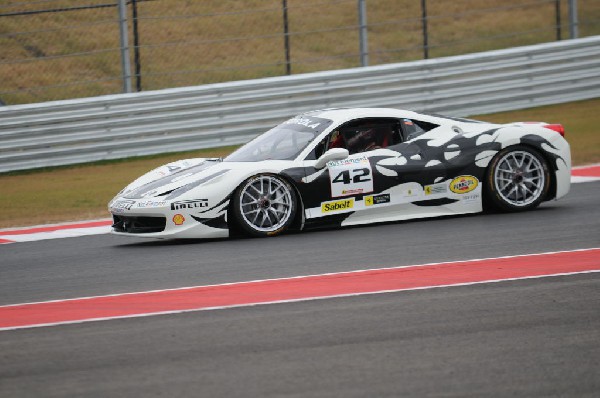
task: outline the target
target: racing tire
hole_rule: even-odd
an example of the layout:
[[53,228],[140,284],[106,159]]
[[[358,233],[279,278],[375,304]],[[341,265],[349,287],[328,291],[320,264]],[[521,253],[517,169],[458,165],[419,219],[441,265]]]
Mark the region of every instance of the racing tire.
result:
[[242,231],[252,236],[259,237],[276,236],[287,230],[294,220],[297,208],[297,199],[293,188],[286,180],[278,176],[270,174],[259,174],[248,179],[234,192],[233,205],[233,213],[238,224]]
[[547,196],[551,181],[551,177],[547,162],[537,151],[529,147],[521,145],[517,145],[506,148],[498,153],[492,160],[487,170],[486,177],[485,192],[488,203],[499,210],[511,212],[528,210],[537,207]]

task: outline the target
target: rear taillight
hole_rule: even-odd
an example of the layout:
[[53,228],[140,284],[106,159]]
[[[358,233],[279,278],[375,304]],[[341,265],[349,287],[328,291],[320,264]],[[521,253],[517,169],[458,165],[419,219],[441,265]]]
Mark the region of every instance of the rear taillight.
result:
[[565,133],[564,126],[561,124],[546,124],[548,125],[544,125],[544,127],[552,130],[557,132],[562,136],[564,137]]

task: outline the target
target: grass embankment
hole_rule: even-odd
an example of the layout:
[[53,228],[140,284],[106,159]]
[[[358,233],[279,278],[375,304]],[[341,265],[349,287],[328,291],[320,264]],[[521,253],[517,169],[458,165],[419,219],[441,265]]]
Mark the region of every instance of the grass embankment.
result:
[[[21,172],[0,175],[0,228],[89,219],[105,218],[109,216],[106,207],[108,201],[127,184],[142,174],[165,163],[179,159],[195,157],[219,157],[230,153],[235,147],[222,148],[125,160],[59,168],[48,170]],[[562,123],[566,129],[566,136],[571,145],[574,165],[600,162],[600,99],[488,115],[473,116],[482,120],[501,123],[516,121],[544,121],[554,123]]]
[[[161,1],[138,2],[142,90],[148,90],[281,75],[286,74],[281,0]],[[119,93],[122,86],[117,11],[114,6],[90,9],[3,17],[0,26],[0,98],[6,105]],[[524,2],[516,0],[427,0],[429,58],[556,41],[555,1],[543,0]],[[290,56],[292,73],[299,73],[360,66],[356,0],[288,0]],[[412,0],[368,0],[367,17],[369,25],[369,63],[373,65],[423,59],[421,2]],[[12,2],[2,5],[1,13],[75,7],[87,4],[110,3],[106,1],[53,0],[49,1]],[[600,1],[579,1],[579,36],[600,34]],[[562,39],[568,38],[567,0],[561,0]],[[130,45],[134,35],[129,31]]]

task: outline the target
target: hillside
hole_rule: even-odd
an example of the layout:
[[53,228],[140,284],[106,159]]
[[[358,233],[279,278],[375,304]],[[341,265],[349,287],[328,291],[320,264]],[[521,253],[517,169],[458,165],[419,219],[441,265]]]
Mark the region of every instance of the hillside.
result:
[[[135,37],[132,26],[132,6],[128,6],[130,59],[135,74],[134,37],[138,38],[140,75],[133,77],[134,91],[138,83],[145,90],[281,75],[286,73],[282,0],[229,0],[217,1],[137,0],[138,30]],[[117,3],[103,0],[2,1],[0,6],[0,100],[7,104],[12,104],[119,93],[123,90]],[[569,37],[567,0],[560,0],[560,23],[557,27],[556,0],[533,0],[526,2],[515,0],[426,0],[427,55],[432,58],[550,41]],[[357,0],[287,0],[290,72],[297,73],[360,66]],[[420,0],[366,0],[370,65],[421,59],[425,56],[423,14]],[[600,0],[579,0],[579,36],[600,34]]]

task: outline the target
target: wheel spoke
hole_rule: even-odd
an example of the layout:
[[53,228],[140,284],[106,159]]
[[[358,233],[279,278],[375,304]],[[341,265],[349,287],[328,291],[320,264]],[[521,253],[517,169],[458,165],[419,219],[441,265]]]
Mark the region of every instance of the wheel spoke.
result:
[[258,199],[258,197],[254,197],[250,192],[246,191],[244,191],[243,195],[248,197],[252,199],[253,201],[257,201]]
[[532,171],[531,167],[533,163],[533,158],[529,157],[528,159],[528,163],[526,167],[524,167],[524,171],[528,173]]
[[249,209],[246,207],[242,209],[244,215],[250,215],[259,211],[259,209],[253,206],[254,207],[250,207]]
[[269,193],[273,196],[275,196],[275,194],[281,190],[281,191],[285,192],[285,190],[284,186],[276,186],[278,187],[274,187],[276,188],[274,189]]
[[285,214],[285,212],[281,210],[276,209],[272,207],[270,207],[269,206],[268,211],[272,212],[278,222],[280,219],[280,214]]
[[527,200],[527,190],[525,186],[525,184],[519,184],[519,191],[521,191],[521,201],[523,201],[523,202]]
[[525,183],[527,183],[536,188],[538,187],[537,181],[538,183],[539,179],[540,178],[526,178],[522,181]]
[[268,209],[263,209],[263,219],[270,221],[269,222],[269,226],[272,226],[274,224],[269,214],[269,213]]
[[256,199],[255,199],[251,201],[245,201],[241,204],[244,206],[251,205],[256,205],[260,202]]
[[501,191],[503,191],[510,187],[514,185],[514,183],[511,179],[511,181],[502,187],[499,187]]
[[258,218],[259,214],[260,216],[260,212],[257,208],[256,213],[256,214],[252,221],[252,224],[256,224],[256,222]]
[[520,198],[520,202],[523,202],[526,198],[526,193],[524,189],[522,184],[519,184],[518,187],[518,192],[521,199]]
[[521,160],[519,165],[518,167],[522,169],[526,160],[529,158],[527,157],[522,154],[521,153],[520,158]]
[[[253,185],[248,186],[253,189],[254,189],[259,196],[259,198],[262,194],[262,192],[252,184]],[[245,193],[248,193],[246,190]]]
[[513,187],[506,196],[509,197],[513,194],[514,191],[515,195],[515,200],[518,200],[518,193],[517,195],[518,190],[517,185],[514,185],[513,183]]
[[515,155],[514,151],[512,154],[511,152],[511,156],[512,158],[514,163],[513,164],[518,167],[518,161],[515,156]]
[[528,186],[524,183],[522,184],[521,185],[523,189],[523,190],[529,192],[532,196],[534,193],[534,191],[533,191],[527,187]]

